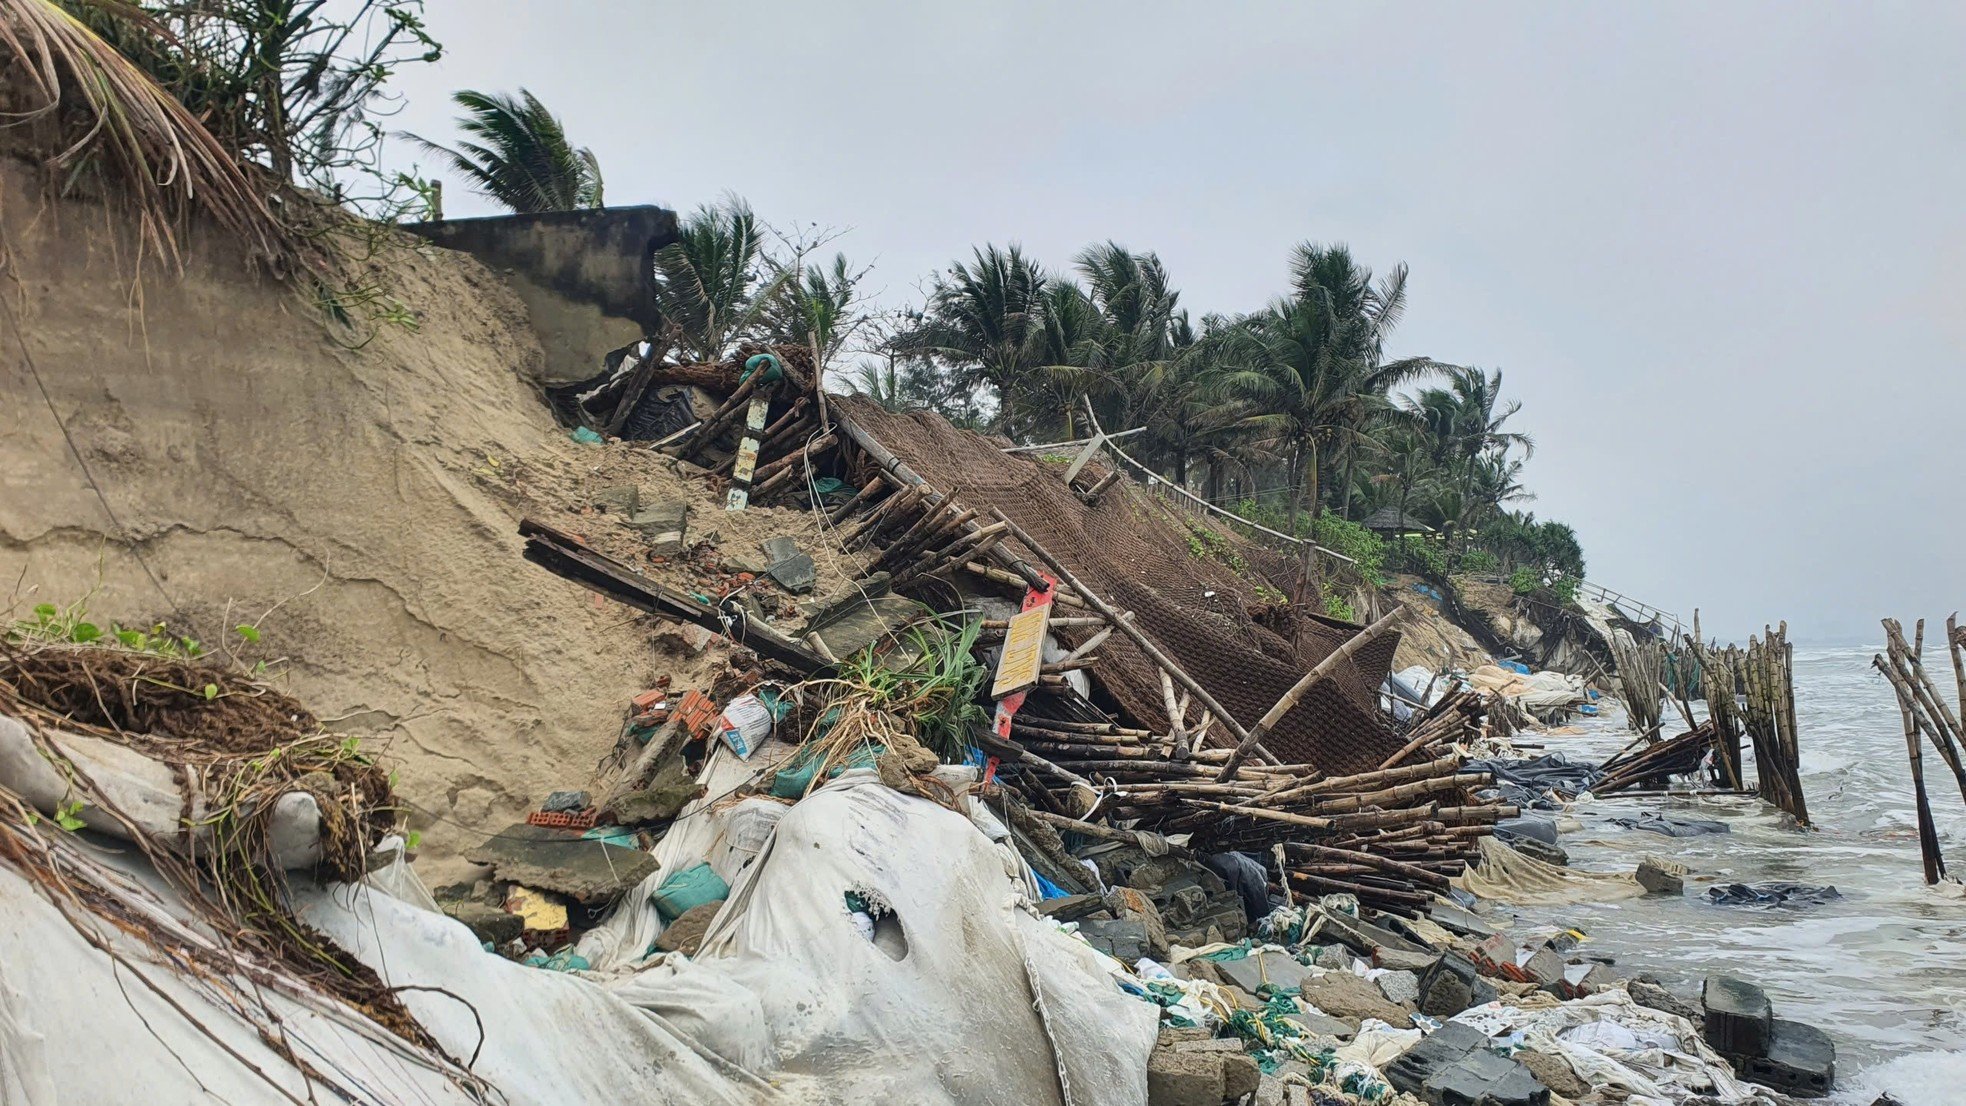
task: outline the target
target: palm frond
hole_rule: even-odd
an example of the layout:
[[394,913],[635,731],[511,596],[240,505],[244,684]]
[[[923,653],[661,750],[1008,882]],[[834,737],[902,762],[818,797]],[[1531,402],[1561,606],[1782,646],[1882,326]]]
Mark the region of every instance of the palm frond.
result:
[[[16,61],[13,78],[41,102],[14,113],[13,124],[45,124],[51,137],[47,163],[67,171],[91,162],[102,165],[113,188],[131,201],[144,237],[162,256],[181,261],[175,225],[187,212],[198,211],[282,273],[294,271],[304,256],[299,237],[276,217],[251,172],[184,105],[102,37],[53,0],[0,0],[0,47]],[[137,7],[101,0],[77,0],[91,4],[138,35],[163,35],[163,29]]]

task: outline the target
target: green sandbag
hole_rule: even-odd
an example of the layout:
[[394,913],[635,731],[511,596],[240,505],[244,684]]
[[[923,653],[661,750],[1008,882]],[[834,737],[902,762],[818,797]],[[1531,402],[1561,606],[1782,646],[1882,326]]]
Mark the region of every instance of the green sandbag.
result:
[[729,896],[729,886],[706,862],[701,862],[667,877],[651,895],[650,900],[665,924],[671,923],[689,910],[704,903],[723,900]]
[[[810,789],[822,758],[801,752],[784,768],[774,774],[770,792],[773,796],[796,800],[804,797]],[[880,751],[872,746],[863,746],[847,758],[844,764],[836,764],[828,773],[829,778],[849,768],[870,768],[875,766]]]

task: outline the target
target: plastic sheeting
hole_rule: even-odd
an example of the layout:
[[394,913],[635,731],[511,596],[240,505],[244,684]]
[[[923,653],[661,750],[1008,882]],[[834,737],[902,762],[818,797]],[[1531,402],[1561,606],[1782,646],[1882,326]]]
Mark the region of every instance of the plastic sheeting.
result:
[[699,862],[707,863],[726,883],[734,883],[739,873],[755,859],[789,805],[777,800],[755,797],[731,802],[731,795],[759,772],[769,773],[793,754],[795,748],[770,739],[759,746],[748,762],[721,743],[715,744],[698,777],[705,793],[683,807],[653,851],[659,867],[621,900],[600,925],[584,934],[574,950],[598,972],[630,970],[648,955],[665,925],[649,900],[666,878]]
[[1568,904],[1612,901],[1644,895],[1645,891],[1632,873],[1601,873],[1561,867],[1529,857],[1492,838],[1483,838],[1480,845],[1479,862],[1452,880],[1455,886],[1478,897],[1518,905]]
[[[695,961],[677,957],[609,984],[612,993],[658,1015],[728,1059],[775,1075],[810,1076],[841,1100],[943,1103],[969,1102],[1118,1104],[1145,1101],[1145,1060],[1155,1041],[1159,1009],[1120,991],[1112,961],[1020,907],[1027,897],[1018,862],[971,819],[882,786],[873,771],[851,771],[787,812],[757,863],[739,874]],[[847,894],[872,904],[878,916],[871,941],[855,925]]]
[[[441,1060],[413,1049],[357,1012],[317,993],[234,980],[208,981],[178,969],[127,931],[85,914],[81,923],[117,955],[114,960],[80,934],[30,882],[0,865],[0,1043],[0,1100],[32,1106],[140,1101],[156,1106],[222,1101],[237,1104],[308,1101],[311,1083],[294,1058],[321,1074],[312,1085],[316,1101],[460,1103],[473,1101]],[[512,1104],[653,1100],[732,1104],[768,1101],[768,1086],[707,1054],[657,1020],[582,980],[520,966],[483,951],[466,927],[366,885],[298,891],[300,915],[372,966],[388,985],[442,989],[400,991],[403,1001],[451,1056],[469,1063]],[[110,870],[118,899],[193,944],[220,942],[187,920],[190,909],[125,847],[109,853],[78,836],[61,842]],[[284,1042],[293,1058],[275,1052],[268,1039]],[[219,982],[230,988],[237,1006],[226,1001]]]
[[1587,701],[1586,682],[1582,677],[1553,671],[1544,671],[1526,675],[1488,664],[1476,669],[1467,678],[1470,685],[1479,689],[1490,691],[1515,701],[1532,714],[1542,718],[1570,705]]
[[1732,1106],[1770,1106],[1787,1100],[1737,1078],[1726,1061],[1711,1049],[1686,1019],[1638,1004],[1623,990],[1611,989],[1585,998],[1534,1009],[1491,1003],[1469,1009],[1450,1020],[1468,1023],[1496,1037],[1520,1032],[1526,1045],[1539,1051],[1562,1055],[1582,1078],[1607,1099],[1628,1102],[1634,1106],[1671,1106],[1702,1095]]
[[[1159,1009],[1120,990],[1111,960],[1023,908],[1032,893],[1022,861],[991,834],[1003,828],[981,812],[970,818],[889,789],[866,771],[841,776],[779,817],[758,849],[748,843],[762,828],[712,790],[701,825],[676,844],[733,873],[732,892],[695,961],[673,955],[634,974],[560,973],[522,966],[485,951],[464,925],[383,890],[428,903],[427,895],[399,862],[359,886],[294,887],[297,915],[370,966],[444,1049],[505,1103],[1056,1103],[1060,1106],[1118,1106],[1145,1101],[1145,1062],[1155,1040]],[[126,930],[83,914],[81,924],[117,953],[115,959],[84,938],[32,883],[0,865],[0,1101],[38,1105],[143,1100],[148,1103],[321,1101],[466,1102],[468,1075],[396,1038],[354,1010],[313,991],[190,975]],[[100,858],[110,895],[197,943],[223,943],[188,921],[190,909],[127,849]],[[871,940],[855,928],[845,899],[853,891],[879,914]],[[60,836],[58,847],[100,853],[81,836]]]

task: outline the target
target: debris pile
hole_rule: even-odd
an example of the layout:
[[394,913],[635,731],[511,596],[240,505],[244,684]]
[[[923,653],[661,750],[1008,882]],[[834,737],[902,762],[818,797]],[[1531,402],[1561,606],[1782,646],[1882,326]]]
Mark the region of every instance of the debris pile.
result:
[[[350,1099],[677,1100],[1107,1103],[1543,1103],[1592,1095],[1654,1101],[1772,1102],[1723,1060],[1800,1088],[1822,1067],[1810,1032],[1745,1011],[1722,1049],[1684,1001],[1592,954],[1578,929],[1509,934],[1483,904],[1683,892],[1684,867],[1650,858],[1635,875],[1567,871],[1547,816],[1604,775],[1554,758],[1524,763],[1507,737],[1588,704],[1581,681],[1495,668],[1383,708],[1397,608],[1359,625],[1308,612],[1328,550],[1183,507],[1128,479],[1102,431],[1039,456],[923,416],[814,392],[804,351],[754,349],[720,365],[672,365],[642,342],[612,356],[604,374],[551,397],[600,454],[594,489],[569,488],[566,510],[521,524],[526,561],[648,616],[670,667],[624,697],[616,745],[598,765],[539,782],[537,809],[469,850],[480,877],[428,894],[404,864],[385,776],[351,747],[334,757],[300,705],[212,674],[138,667],[83,688],[66,653],[0,671],[0,711],[164,757],[147,848],[234,821],[260,829],[201,846],[152,913],[200,912],[214,949],[287,940],[343,975],[282,992],[319,1008],[311,1020],[240,985],[266,974],[209,953],[196,962],[215,987],[190,1005],[248,1044],[213,1063],[230,1093],[260,1077],[292,1097],[326,1083]],[[28,773],[0,781],[46,813],[65,811],[69,784],[53,766],[88,762],[77,744],[26,740]],[[8,868],[83,873],[82,844],[7,825]],[[294,851],[275,820],[293,792],[313,797],[314,852]],[[1614,766],[1613,781],[1679,771],[1681,746],[1667,741]],[[370,1019],[398,1031],[400,1063],[379,1064]],[[108,872],[91,875],[91,909],[127,893]],[[400,1086],[379,1090],[348,1074],[401,1067]]]

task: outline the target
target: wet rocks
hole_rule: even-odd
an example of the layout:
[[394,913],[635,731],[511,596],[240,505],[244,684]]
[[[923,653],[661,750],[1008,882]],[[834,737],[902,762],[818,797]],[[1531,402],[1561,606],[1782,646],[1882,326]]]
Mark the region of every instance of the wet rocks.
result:
[[1640,862],[1635,873],[1635,878],[1648,893],[1680,895],[1684,890],[1684,878],[1688,870],[1684,865],[1647,855]]

